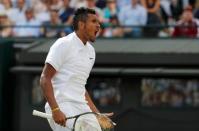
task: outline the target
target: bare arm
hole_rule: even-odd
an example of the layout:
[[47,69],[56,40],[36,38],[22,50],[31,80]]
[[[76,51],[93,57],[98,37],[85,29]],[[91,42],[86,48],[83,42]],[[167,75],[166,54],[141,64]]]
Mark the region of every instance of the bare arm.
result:
[[54,93],[51,81],[52,77],[56,74],[56,70],[49,64],[46,64],[44,67],[42,74],[41,73],[40,83],[43,93],[51,108],[52,109],[56,108],[57,106],[58,108],[58,105],[55,99],[54,94]]
[[90,96],[86,90],[85,97],[88,102],[88,104],[92,111],[95,112],[99,113],[99,111],[95,105],[90,97]]
[[[60,110],[55,98],[52,84],[51,80],[56,73],[56,70],[49,64],[45,64],[43,71],[41,75],[40,82],[41,87],[44,95],[51,108],[54,121],[58,124],[63,125],[61,126],[65,126],[65,121],[66,123],[65,118],[66,118],[65,116]],[[53,109],[57,109],[55,110],[53,112]]]

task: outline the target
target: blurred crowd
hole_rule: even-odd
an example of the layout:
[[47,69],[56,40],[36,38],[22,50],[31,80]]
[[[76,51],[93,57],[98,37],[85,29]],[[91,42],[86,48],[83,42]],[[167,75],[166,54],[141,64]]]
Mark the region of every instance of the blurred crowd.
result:
[[72,25],[73,19],[73,15],[75,10],[80,7],[86,7],[90,8],[95,9],[100,20],[102,29],[99,36],[106,37],[142,37],[140,36],[149,37],[193,37],[191,38],[199,37],[199,0],[0,0],[0,37],[58,37],[67,35],[73,31]]
[[121,79],[119,78],[92,78],[94,79],[90,79],[88,82],[87,88],[89,93],[95,102],[102,107],[106,107],[115,106],[119,105],[121,101],[121,96],[120,85]]
[[154,106],[159,107],[198,107],[199,105],[199,82],[198,80],[194,80],[166,79],[143,79],[142,82],[142,88],[141,86],[142,92],[142,105],[145,106],[150,107]]

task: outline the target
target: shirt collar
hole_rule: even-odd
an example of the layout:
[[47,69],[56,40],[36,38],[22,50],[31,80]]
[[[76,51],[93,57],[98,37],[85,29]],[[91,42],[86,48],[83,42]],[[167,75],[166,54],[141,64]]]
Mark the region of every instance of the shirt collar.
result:
[[76,44],[77,42],[77,44],[81,49],[87,47],[88,43],[88,41],[85,46],[84,44],[80,38],[79,38],[75,32],[73,32],[74,34],[74,36],[77,41]]

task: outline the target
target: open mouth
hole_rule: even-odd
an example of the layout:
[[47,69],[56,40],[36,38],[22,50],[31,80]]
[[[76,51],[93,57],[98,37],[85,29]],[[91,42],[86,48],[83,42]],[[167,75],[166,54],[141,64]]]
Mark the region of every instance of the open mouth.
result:
[[99,30],[96,30],[95,32],[95,36],[97,36],[99,34]]
[[97,35],[98,31],[95,31],[95,37]]

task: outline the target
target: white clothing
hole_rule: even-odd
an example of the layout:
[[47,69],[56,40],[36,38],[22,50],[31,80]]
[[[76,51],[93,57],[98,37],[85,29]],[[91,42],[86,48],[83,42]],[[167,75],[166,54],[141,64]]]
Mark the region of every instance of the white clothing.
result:
[[[61,38],[56,41],[51,47],[46,59],[45,63],[52,65],[57,72],[53,78],[52,83],[56,100],[59,106],[66,116],[71,116],[86,112],[90,112],[91,110],[87,103],[85,99],[85,91],[86,93],[85,85],[86,83],[95,60],[95,51],[91,44],[88,41],[85,46],[74,31],[73,33]],[[52,121],[49,122],[51,126],[54,131],[70,131],[74,122],[69,119],[66,123],[67,127],[62,127],[56,124]],[[95,117],[89,117],[86,121],[91,124],[91,131],[102,131]],[[46,112],[51,113],[50,108],[48,104],[45,105]],[[92,126],[95,125],[95,127]]]
[[119,13],[119,20],[121,24],[121,25],[126,26],[133,26],[146,25],[147,21],[147,12],[146,10],[142,5],[138,4],[136,6],[132,7],[132,5],[129,5],[124,8],[123,7]]
[[161,6],[168,16],[171,16],[171,12],[170,7],[171,1],[165,0],[161,0],[160,3]]
[[127,7],[129,5],[131,5],[131,0],[116,0],[117,4],[117,7],[120,9]]
[[13,21],[11,22],[14,22],[16,24],[21,22],[22,20],[22,22],[26,20],[25,11],[26,9],[25,6],[23,10],[19,10],[18,8],[12,8],[8,13],[9,18]]
[[35,14],[35,18],[39,21],[40,21],[40,23],[46,22],[50,21],[50,13],[46,11],[47,12],[42,12]]
[[[67,117],[68,117],[80,114],[86,112],[91,112],[91,110],[87,104],[80,103],[64,102],[65,103],[60,103],[59,106],[61,110],[66,116]],[[89,129],[85,129],[82,131],[101,131],[101,128],[95,116],[93,115],[85,115],[83,118],[82,122],[85,122],[88,128]],[[74,121],[74,119],[68,119],[66,122],[66,127],[63,127],[57,124],[51,119],[51,120],[49,119],[48,121],[50,125],[50,126],[53,130],[54,131],[71,131],[73,127]],[[46,107],[45,109],[47,114],[48,113],[51,114],[51,111],[49,107]],[[77,123],[76,121],[76,128],[78,125],[79,120]],[[80,131],[82,130],[77,130]]]
[[5,10],[8,17],[14,24],[18,21],[19,21],[20,18],[20,22],[22,19],[22,22],[25,18],[25,17],[24,13],[20,13],[17,11],[20,11],[15,8],[10,8]]
[[56,41],[51,47],[47,57],[45,63],[48,63],[54,67],[57,72],[53,78],[52,83],[54,90],[55,97],[58,103],[62,102],[71,101],[81,103],[87,103],[85,99],[85,85],[89,76],[91,70],[93,66],[95,59],[95,53],[94,49],[90,43],[88,41],[86,45],[85,46],[82,42],[77,36],[75,32],[74,32],[66,36],[61,38]]
[[70,7],[73,8],[77,9],[78,8],[82,7],[86,7],[86,1],[84,0],[71,0],[70,3]]
[[[1,12],[5,11],[5,9],[3,5],[3,4],[0,3],[0,12]],[[2,13],[0,13],[0,14],[1,14]]]
[[38,37],[40,34],[40,27],[38,26],[42,26],[41,25],[40,21],[39,21],[35,19],[31,19],[30,21],[24,20],[23,22],[22,20],[17,22],[16,25],[19,26],[26,26],[24,27],[18,27],[14,28],[13,33],[14,31],[14,36],[21,37]]

